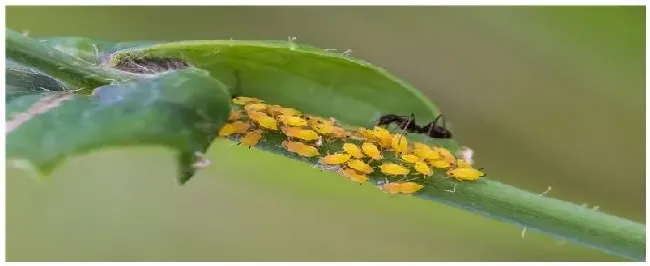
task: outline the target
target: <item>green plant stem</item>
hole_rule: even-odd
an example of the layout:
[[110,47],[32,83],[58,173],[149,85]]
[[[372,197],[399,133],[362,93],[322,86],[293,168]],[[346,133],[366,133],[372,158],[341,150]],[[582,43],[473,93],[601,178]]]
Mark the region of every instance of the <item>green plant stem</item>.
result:
[[6,29],[6,56],[14,61],[40,70],[63,82],[67,85],[76,89],[84,88],[79,93],[88,93],[96,87],[109,84],[113,82],[130,80],[137,77],[137,75],[119,71],[97,65],[65,53],[23,35],[10,29]]
[[[582,245],[598,249],[607,253],[620,256],[632,260],[645,260],[645,225],[604,213],[594,209],[551,198],[545,195],[535,194],[517,188],[484,178],[474,182],[461,182],[442,177],[441,170],[432,177],[420,179],[416,181],[426,186],[414,195],[420,198],[439,202],[463,209],[494,219],[512,223],[524,227],[530,230],[535,230]],[[287,151],[280,147],[280,143],[285,137],[281,134],[270,133],[265,135],[264,139],[257,144],[258,148],[315,165],[318,159],[301,157]],[[341,150],[342,142],[325,144],[327,152],[333,153]],[[376,171],[368,177],[375,181],[385,181],[385,177]]]

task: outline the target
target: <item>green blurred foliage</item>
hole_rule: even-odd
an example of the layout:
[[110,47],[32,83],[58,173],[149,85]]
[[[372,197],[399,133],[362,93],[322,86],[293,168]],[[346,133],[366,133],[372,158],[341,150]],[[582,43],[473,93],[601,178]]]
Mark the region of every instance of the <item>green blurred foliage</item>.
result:
[[[352,54],[385,68],[423,91],[447,116],[460,143],[475,149],[477,162],[494,179],[540,193],[552,185],[549,196],[600,207],[603,211],[645,223],[644,89],[645,85],[645,7],[7,7],[7,27],[36,36],[80,36],[111,40],[277,39],[297,36],[299,42],[325,48],[352,49]],[[483,218],[442,205],[409,197],[388,197],[368,185],[360,187],[331,174],[315,174],[310,166],[218,140],[209,151],[213,164],[182,188],[175,184],[172,157],[164,151],[140,149],[109,151],[69,160],[44,184],[35,183],[16,170],[7,171],[7,260],[219,260],[486,261],[586,261],[619,259],[528,231],[526,238],[520,240],[520,228]]]

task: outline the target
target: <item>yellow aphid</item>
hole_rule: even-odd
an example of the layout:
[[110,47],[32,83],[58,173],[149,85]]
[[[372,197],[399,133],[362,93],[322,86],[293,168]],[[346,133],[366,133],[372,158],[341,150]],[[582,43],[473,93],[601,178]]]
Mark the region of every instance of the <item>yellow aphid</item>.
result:
[[387,130],[381,127],[375,126],[373,132],[374,139],[377,140],[380,145],[381,146],[387,148],[391,148],[392,144],[392,138],[391,133]]
[[456,162],[455,166],[459,168],[472,168],[471,164],[465,160],[463,159],[457,159]]
[[391,146],[395,152],[400,153],[404,152],[407,150],[408,146],[406,137],[400,134],[396,134],[392,136],[391,145]]
[[446,160],[451,163],[455,162],[455,158],[453,154],[448,150],[442,147],[434,147],[433,150],[438,153]]
[[380,167],[381,171],[385,174],[392,175],[406,175],[410,173],[409,169],[397,164],[391,163],[385,163],[387,164],[382,164]]
[[248,111],[249,118],[254,121],[262,127],[267,129],[274,130],[278,130],[277,121],[264,113],[256,111],[250,111],[249,113]]
[[368,155],[370,157],[374,160],[379,160],[383,159],[383,157],[381,153],[375,145],[369,142],[364,142],[361,147],[362,150],[364,154]]
[[368,177],[362,174],[360,174],[354,170],[352,169],[346,168],[342,170],[344,174],[345,175],[351,180],[353,181],[361,184],[366,182],[370,179]]
[[472,168],[455,168],[447,170],[447,175],[461,181],[465,180],[470,181],[476,180],[480,178],[481,177],[485,176],[485,174],[479,170]]
[[330,123],[312,123],[311,126],[314,130],[321,134],[328,135],[332,135],[340,138],[345,137],[345,130],[342,128],[334,125]]
[[221,129],[219,132],[219,136],[223,136],[226,137],[232,134],[239,134],[244,133],[249,129],[250,125],[249,123],[241,121],[236,121],[234,122],[225,124]]
[[331,128],[331,133],[329,134],[339,138],[343,138],[347,136],[346,135],[345,129],[342,128],[334,125]]
[[397,182],[393,182],[391,183],[386,183],[382,184],[379,188],[381,188],[379,189],[390,194],[399,194],[401,191],[401,184]]
[[374,140],[374,135],[372,130],[364,128],[358,128],[357,131],[358,135],[363,138],[367,140]]
[[247,112],[258,111],[262,111],[266,109],[267,105],[263,103],[249,103],[251,104],[246,104],[244,108]]
[[361,160],[358,159],[348,160],[347,164],[349,167],[363,173],[368,174],[372,173],[373,171],[372,167]]
[[301,142],[287,141],[283,141],[281,144],[287,151],[292,152],[304,157],[312,157],[320,155],[319,151],[315,147],[305,144]]
[[264,101],[260,99],[249,97],[245,97],[241,96],[233,99],[233,103],[240,105],[244,105],[250,103],[263,103]]
[[403,154],[402,156],[401,154],[401,159],[406,162],[408,163],[412,163],[413,164],[421,161],[421,160],[418,156],[411,154]]
[[431,176],[433,173],[429,166],[423,162],[416,162],[414,165],[415,170],[419,173],[425,176]]
[[239,143],[239,144],[243,144],[249,147],[249,148],[257,144],[262,137],[262,133],[263,131],[258,129],[247,133],[242,137]]
[[418,142],[414,142],[416,143],[413,143],[413,153],[414,153],[419,157],[423,159],[434,160],[440,159],[441,155],[433,150],[432,148],[427,145]]
[[336,165],[345,163],[346,162],[350,159],[351,155],[343,153],[337,153],[335,154],[327,155],[321,158],[319,161],[320,164],[332,165]]
[[412,182],[403,182],[405,183],[400,183],[399,188],[399,192],[403,194],[412,194],[418,191],[424,187],[423,185]]
[[315,131],[307,129],[303,129],[298,127],[284,127],[283,126],[282,131],[286,136],[293,138],[297,138],[305,141],[318,140],[320,136]]
[[360,159],[364,157],[366,157],[358,146],[352,143],[344,143],[342,149],[347,153],[351,155],[355,158]]
[[242,118],[243,114],[244,113],[240,110],[232,110],[229,116],[229,119],[227,119],[231,121],[235,120],[238,120]]
[[445,169],[451,167],[451,163],[449,161],[442,159],[439,159],[435,160],[429,160],[430,165],[436,168],[443,169]]
[[307,126],[307,121],[304,119],[298,116],[284,115],[280,115],[276,118],[284,124],[290,126],[298,127]]
[[289,116],[297,116],[301,114],[301,112],[297,110],[292,108],[282,107],[279,110],[279,111],[282,115]]

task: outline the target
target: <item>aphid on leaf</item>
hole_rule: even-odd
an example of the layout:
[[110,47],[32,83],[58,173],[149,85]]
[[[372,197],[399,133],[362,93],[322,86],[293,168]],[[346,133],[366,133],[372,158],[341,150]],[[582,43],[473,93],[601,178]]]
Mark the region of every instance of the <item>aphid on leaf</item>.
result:
[[303,157],[312,157],[320,155],[318,149],[312,146],[305,144],[301,142],[287,141],[282,141],[281,146],[285,148],[287,151],[295,153]]
[[414,148],[413,151],[417,156],[423,159],[434,160],[440,159],[441,155],[433,150],[432,148],[427,145],[417,142],[416,141],[413,145]]
[[350,159],[351,155],[343,153],[337,153],[335,154],[327,155],[323,157],[319,160],[319,164],[332,165],[337,165],[342,164],[346,162]]
[[478,169],[470,168],[453,168],[448,170],[447,171],[447,175],[456,179],[460,181],[471,181],[479,179],[481,177],[485,176],[485,174],[479,170]]
[[274,130],[278,130],[277,121],[264,113],[256,111],[250,111],[252,112],[248,112],[249,118],[254,121],[261,127],[267,129]]
[[306,141],[318,140],[320,136],[315,131],[307,129],[303,129],[298,127],[282,127],[282,132],[287,136],[291,138],[297,138]]
[[242,118],[243,114],[242,110],[232,110],[229,116],[229,119],[227,120],[231,121],[238,120]]
[[397,182],[387,182],[380,185],[379,184],[379,189],[387,193],[392,194],[399,194],[401,191],[401,184]]
[[421,161],[421,160],[418,156],[411,154],[402,154],[401,157],[402,160],[408,163],[409,163],[413,164]]
[[248,112],[258,111],[262,111],[266,109],[267,105],[263,103],[253,103],[249,104],[244,105],[244,109]]
[[297,109],[283,107],[279,105],[268,105],[267,107],[267,111],[272,114],[275,115],[295,116],[299,116],[301,114],[300,111],[296,110]]
[[237,121],[229,123],[228,123],[223,126],[219,132],[219,136],[227,137],[228,136],[232,134],[239,134],[244,133],[249,129],[250,125],[249,123],[241,121]]
[[379,160],[383,159],[383,157],[381,153],[375,145],[369,142],[364,142],[361,148],[363,152],[374,160]]
[[372,130],[365,128],[359,127],[361,128],[358,128],[356,132],[357,132],[360,137],[364,139],[369,141],[373,141],[374,139],[374,133]]
[[405,194],[412,194],[418,191],[424,187],[423,185],[412,182],[403,182],[405,183],[400,183],[399,188],[400,193]]
[[391,148],[392,142],[392,136],[390,132],[383,128],[379,127],[375,127],[373,131],[373,133],[374,139],[378,141],[379,145],[385,148]]
[[238,144],[242,144],[249,147],[249,148],[257,144],[262,137],[262,133],[263,131],[258,129],[258,130],[251,131],[247,133],[243,136]]
[[380,165],[381,172],[388,175],[402,175],[406,176],[410,173],[409,169],[397,164],[391,163],[387,163]]
[[472,165],[463,159],[456,159],[456,161],[454,167],[461,168],[472,168]]
[[449,161],[442,159],[438,159],[436,160],[429,160],[429,164],[435,168],[444,169],[451,167],[451,163]]
[[352,143],[344,143],[342,149],[347,153],[353,156],[354,158],[361,159],[365,156],[360,148],[356,145]]
[[438,153],[447,161],[453,164],[455,161],[456,160],[453,154],[448,150],[442,147],[434,147],[433,150]]
[[426,177],[430,176],[434,173],[433,172],[429,167],[428,165],[423,162],[416,162],[414,165],[415,170]]
[[263,103],[264,101],[260,99],[249,97],[240,96],[232,99],[233,103],[240,105],[244,105],[250,103]]
[[354,170],[352,169],[346,168],[342,170],[343,174],[349,178],[351,180],[360,184],[367,182],[369,179],[368,177],[362,174],[361,174]]
[[347,162],[347,165],[351,168],[365,174],[369,174],[373,172],[374,171],[371,166],[365,163],[361,160],[357,159],[352,159]]
[[307,121],[304,119],[298,116],[282,115],[280,115],[276,118],[284,124],[288,126],[298,127],[307,126]]
[[408,147],[407,141],[406,137],[400,134],[393,134],[391,142],[391,146],[393,150],[398,153],[402,153],[406,151]]

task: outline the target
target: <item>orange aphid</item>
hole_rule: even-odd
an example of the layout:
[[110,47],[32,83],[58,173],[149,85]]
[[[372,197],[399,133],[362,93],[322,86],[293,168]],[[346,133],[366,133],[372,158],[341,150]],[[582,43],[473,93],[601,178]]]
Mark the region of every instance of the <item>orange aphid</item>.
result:
[[250,125],[249,123],[241,121],[236,121],[234,122],[225,124],[220,130],[219,132],[219,136],[227,137],[228,136],[232,134],[239,134],[244,133],[249,129]]
[[428,165],[423,162],[416,162],[414,165],[415,170],[419,173],[425,176],[425,177],[430,176],[434,173],[433,172],[429,167]]
[[305,144],[301,142],[287,141],[282,141],[281,146],[285,148],[287,151],[292,152],[304,157],[312,157],[320,155],[318,149],[312,146]]
[[284,124],[288,126],[292,126],[297,127],[307,126],[307,121],[304,119],[298,116],[284,115],[280,115],[276,118]]
[[319,161],[320,164],[331,165],[335,165],[342,164],[346,162],[350,159],[351,155],[343,153],[337,153],[335,154],[327,155],[321,158]]
[[250,97],[238,96],[240,97],[236,97],[232,100],[234,104],[243,105],[250,103],[263,103],[264,101],[260,99]]
[[401,157],[402,160],[408,163],[409,163],[413,164],[421,161],[421,160],[418,156],[411,154],[402,154]]
[[403,194],[412,194],[418,191],[424,187],[423,185],[412,182],[403,182],[405,183],[400,183],[399,188],[399,192]]
[[254,121],[261,127],[272,130],[276,130],[278,129],[277,122],[276,120],[269,116],[264,113],[257,111],[250,111],[249,113],[248,111],[249,118]]
[[390,175],[406,175],[410,173],[409,169],[400,165],[393,163],[385,163],[380,166],[381,171],[385,174]]
[[233,120],[238,120],[242,118],[243,114],[242,110],[232,110],[229,116],[228,120],[232,121]]
[[297,138],[306,141],[318,140],[320,136],[315,131],[307,129],[303,129],[298,127],[284,127],[283,126],[282,131],[286,136],[293,138]]
[[363,173],[368,174],[372,173],[373,171],[372,167],[361,160],[358,159],[348,160],[347,164],[349,167]]
[[362,174],[360,174],[354,170],[352,169],[346,168],[342,170],[343,174],[353,181],[361,184],[366,182],[370,179],[368,177]]
[[263,131],[258,129],[247,133],[242,137],[239,143],[239,144],[243,144],[249,147],[249,148],[257,144],[262,137],[262,133]]
[[352,143],[344,143],[342,148],[343,148],[344,151],[351,155],[355,158],[360,159],[364,157],[366,157],[365,156],[360,148],[356,145]]
[[391,146],[393,150],[398,153],[401,153],[406,151],[408,147],[407,140],[407,139],[404,135],[398,134],[396,134],[392,136],[391,142]]
[[389,183],[385,183],[379,186],[380,190],[381,190],[390,194],[399,194],[401,191],[401,184],[397,182],[387,182]]
[[374,160],[379,160],[383,159],[383,157],[381,153],[375,145],[369,142],[364,142],[361,147],[361,148],[363,152]]

